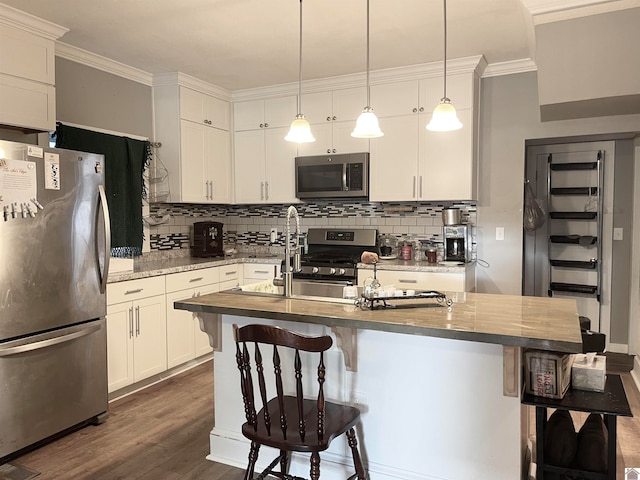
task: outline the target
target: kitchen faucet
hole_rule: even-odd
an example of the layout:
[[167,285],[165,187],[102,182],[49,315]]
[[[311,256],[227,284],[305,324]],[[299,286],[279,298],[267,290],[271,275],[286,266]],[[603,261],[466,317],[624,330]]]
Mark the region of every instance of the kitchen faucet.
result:
[[[284,297],[290,297],[292,293],[292,285],[293,273],[301,271],[301,266],[300,247],[299,242],[301,233],[300,232],[299,216],[295,206],[288,206],[286,217],[285,240],[285,244],[284,261],[282,273],[282,280],[284,287]],[[295,246],[293,258],[293,267],[291,264],[291,227],[290,223],[292,216],[295,220]],[[274,284],[278,285],[277,279],[274,279]]]

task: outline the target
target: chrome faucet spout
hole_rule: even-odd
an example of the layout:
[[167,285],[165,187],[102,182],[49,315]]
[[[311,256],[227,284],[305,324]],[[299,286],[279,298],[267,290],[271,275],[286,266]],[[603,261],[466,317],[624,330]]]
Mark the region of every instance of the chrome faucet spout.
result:
[[[284,264],[284,269],[282,273],[284,284],[284,297],[290,297],[292,293],[292,285],[293,273],[300,271],[301,267],[300,250],[299,240],[300,234],[300,227],[299,216],[296,208],[293,205],[288,207],[286,215],[285,241]],[[295,246],[294,250],[293,267],[291,264],[291,220],[292,216],[295,220]]]

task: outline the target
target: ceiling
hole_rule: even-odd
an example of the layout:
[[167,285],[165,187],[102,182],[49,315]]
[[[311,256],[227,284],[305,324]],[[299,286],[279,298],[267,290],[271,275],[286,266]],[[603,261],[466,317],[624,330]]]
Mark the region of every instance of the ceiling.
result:
[[[2,3],[68,28],[59,41],[152,74],[181,72],[231,91],[292,82],[298,80],[299,1],[290,0],[0,0]],[[576,5],[618,3],[611,0],[450,0],[447,4],[448,28],[448,58],[458,58],[483,54],[490,65],[534,58],[533,25],[536,12],[548,13],[573,9]],[[303,3],[303,79],[321,78],[366,71],[366,0],[308,0]],[[441,0],[370,0],[370,61],[372,70],[443,60],[443,4]]]

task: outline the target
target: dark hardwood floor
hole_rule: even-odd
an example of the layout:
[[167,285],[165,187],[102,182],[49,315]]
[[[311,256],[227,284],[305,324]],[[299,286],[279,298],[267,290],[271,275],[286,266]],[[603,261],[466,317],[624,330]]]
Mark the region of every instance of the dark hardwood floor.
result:
[[11,462],[41,472],[36,480],[118,480],[173,480],[180,479],[203,480],[242,480],[243,474],[242,470],[205,460],[209,450],[209,433],[213,424],[213,382],[212,363],[208,362],[184,373],[111,403],[109,407],[109,417],[104,424],[97,426],[88,426],[42,447]]
[[[179,479],[202,480],[242,480],[243,472],[239,469],[205,460],[209,447],[208,439],[213,421],[213,385],[212,364],[208,362],[184,373],[110,404],[108,420],[101,426],[89,426],[46,445],[11,462],[41,472],[35,480],[175,480]],[[624,478],[624,467],[640,467],[640,396],[629,373],[621,373],[634,418],[618,418],[618,478]],[[581,425],[584,419],[577,413],[576,426]]]

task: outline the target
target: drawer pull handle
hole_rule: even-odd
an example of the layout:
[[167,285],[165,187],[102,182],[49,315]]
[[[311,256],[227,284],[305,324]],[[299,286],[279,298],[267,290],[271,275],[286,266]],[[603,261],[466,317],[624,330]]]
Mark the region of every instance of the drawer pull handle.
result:
[[268,274],[271,273],[267,270],[256,270],[255,273],[258,274]]
[[198,277],[196,278],[190,279],[189,282],[195,282],[202,281],[203,279],[203,277]]
[[128,290],[125,292],[125,296],[126,295],[132,294],[139,293],[143,291],[143,288],[138,288],[140,289]]
[[237,271],[229,271],[231,272],[227,272],[224,274],[228,276],[231,275],[236,275],[237,273]]
[[413,279],[399,279],[399,283],[409,283],[413,284],[417,283],[417,280]]

